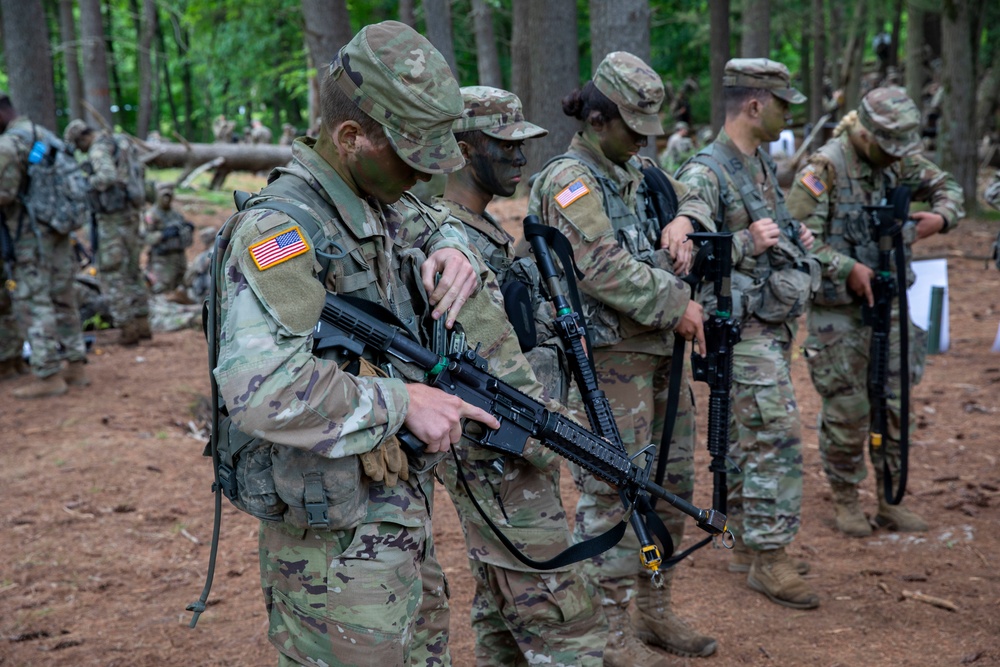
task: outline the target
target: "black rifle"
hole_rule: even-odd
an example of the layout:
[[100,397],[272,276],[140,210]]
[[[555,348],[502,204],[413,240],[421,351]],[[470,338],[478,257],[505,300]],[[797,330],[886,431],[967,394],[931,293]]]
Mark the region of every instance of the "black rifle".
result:
[[[616,451],[627,456],[610,404],[605,394],[599,387],[591,361],[583,345],[587,333],[580,314],[573,310],[562,288],[557,270],[550,251],[550,237],[559,232],[554,228],[541,225],[537,216],[526,216],[523,222],[525,239],[529,241],[540,274],[546,285],[550,300],[557,311],[553,324],[565,350],[573,377],[580,392],[591,429],[599,436],[607,440]],[[646,522],[658,517],[648,515],[650,504],[643,493],[633,499],[623,494],[626,507],[634,503],[639,511],[631,511],[629,518],[640,544],[640,558],[644,566],[652,572],[654,586],[659,580],[659,568],[663,558],[650,534]],[[660,537],[666,549],[673,550],[673,543],[665,529]],[[567,270],[567,280],[572,279]]]
[[648,453],[645,467],[639,466],[626,454],[567,418],[549,411],[540,403],[489,374],[486,361],[471,349],[441,357],[407,337],[400,329],[384,323],[340,296],[328,292],[315,335],[318,348],[333,346],[359,356],[367,349],[412,364],[426,373],[428,383],[490,413],[501,422],[497,430],[484,429],[473,421],[466,424],[464,435],[478,445],[503,454],[521,456],[529,438],[534,438],[557,453],[634,498],[643,491],[663,500],[695,519],[699,527],[715,535],[727,531],[725,515],[714,510],[702,510],[648,480],[652,460]]
[[688,235],[700,248],[692,274],[712,284],[716,302],[715,311],[709,315],[704,324],[705,340],[705,355],[692,354],[692,369],[694,380],[706,383],[710,388],[707,443],[712,458],[709,469],[713,474],[713,508],[723,513],[727,512],[727,474],[729,470],[728,449],[731,407],[730,394],[734,348],[741,338],[741,324],[732,315],[731,275],[732,271],[732,233],[694,233]]
[[[871,234],[878,246],[877,266],[872,281],[873,307],[863,307],[863,322],[872,328],[870,352],[868,389],[871,408],[870,444],[874,452],[882,452],[884,497],[889,504],[899,504],[905,492],[908,466],[908,447],[909,377],[908,356],[909,350],[908,327],[909,319],[905,287],[906,273],[902,228],[908,217],[910,198],[910,189],[902,185],[894,189],[879,205],[862,207],[870,222]],[[888,431],[888,400],[894,397],[889,387],[890,338],[894,297],[899,299],[901,379],[900,436],[900,467],[898,487],[894,494],[887,452],[882,449],[884,438]],[[873,455],[873,465],[879,464]],[[893,259],[895,259],[895,276],[893,270]]]

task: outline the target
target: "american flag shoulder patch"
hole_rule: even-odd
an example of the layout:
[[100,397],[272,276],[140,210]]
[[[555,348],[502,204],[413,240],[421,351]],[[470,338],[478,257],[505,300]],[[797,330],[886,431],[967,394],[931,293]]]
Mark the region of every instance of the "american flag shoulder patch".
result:
[[249,247],[249,254],[254,261],[258,269],[262,271],[308,251],[310,248],[308,243],[301,233],[298,227],[293,227],[256,243]]
[[590,191],[581,179],[577,179],[557,194],[554,198],[562,208],[565,208],[578,199],[590,193]]
[[800,179],[800,183],[812,194],[817,197],[821,196],[826,191],[826,185],[814,172],[809,171]]

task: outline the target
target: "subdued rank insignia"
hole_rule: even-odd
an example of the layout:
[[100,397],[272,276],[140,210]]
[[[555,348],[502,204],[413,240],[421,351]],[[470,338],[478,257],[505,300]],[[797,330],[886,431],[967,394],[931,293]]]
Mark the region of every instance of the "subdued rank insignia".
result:
[[815,173],[809,171],[800,179],[800,183],[811,193],[816,197],[820,196],[826,191],[826,186],[821,179],[817,177]]
[[586,185],[579,179],[569,185],[556,195],[554,200],[564,209],[572,203],[590,192]]
[[274,266],[306,252],[310,249],[308,243],[303,237],[297,226],[286,230],[250,246],[249,252],[257,267],[261,271]]

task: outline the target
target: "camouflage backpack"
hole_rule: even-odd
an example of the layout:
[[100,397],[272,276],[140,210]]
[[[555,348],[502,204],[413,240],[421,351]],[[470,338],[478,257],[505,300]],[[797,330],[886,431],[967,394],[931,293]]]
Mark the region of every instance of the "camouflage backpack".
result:
[[146,192],[145,187],[145,176],[144,165],[140,158],[136,146],[126,135],[116,134],[113,138],[115,149],[115,156],[119,179],[124,181],[127,198],[133,206],[140,207],[144,205]]
[[89,182],[81,168],[63,142],[46,129],[32,124],[31,134],[23,128],[11,130],[31,147],[28,160],[27,178],[21,190],[20,199],[33,222],[39,222],[62,234],[69,234],[90,220],[92,211]]

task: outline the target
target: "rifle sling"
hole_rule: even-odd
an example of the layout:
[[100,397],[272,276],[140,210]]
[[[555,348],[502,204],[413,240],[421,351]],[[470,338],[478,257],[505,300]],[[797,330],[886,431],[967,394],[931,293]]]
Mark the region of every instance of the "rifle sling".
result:
[[909,441],[910,372],[909,363],[909,323],[908,300],[906,287],[906,262],[903,236],[901,232],[894,235],[894,251],[896,268],[897,292],[899,311],[900,341],[900,457],[898,485],[894,494],[892,477],[887,451],[883,450],[883,491],[886,502],[891,505],[898,505],[904,496],[908,473]]

